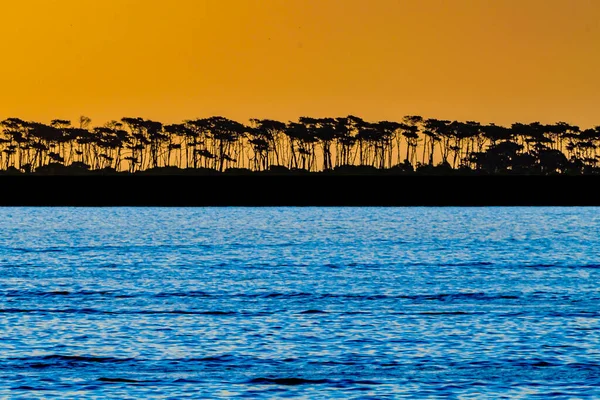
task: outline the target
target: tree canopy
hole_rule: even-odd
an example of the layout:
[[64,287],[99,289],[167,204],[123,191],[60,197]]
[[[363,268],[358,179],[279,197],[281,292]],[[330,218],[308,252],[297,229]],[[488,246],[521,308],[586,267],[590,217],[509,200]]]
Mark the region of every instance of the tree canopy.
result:
[[16,173],[44,172],[51,169],[140,173],[165,169],[172,171],[201,169],[218,173],[230,171],[290,171],[323,172],[359,168],[372,171],[393,171],[401,173],[439,173],[468,172],[490,174],[599,174],[600,127],[583,129],[565,122],[547,125],[539,123],[515,123],[508,127],[471,121],[454,121],[408,116],[399,121],[368,121],[351,115],[342,117],[318,118],[304,116],[295,121],[279,121],[267,119],[252,119],[244,124],[221,116],[190,120],[170,125],[138,117],[127,117],[94,127],[91,120],[83,115],[77,122],[55,119],[48,124],[11,117],[0,122],[0,170]]

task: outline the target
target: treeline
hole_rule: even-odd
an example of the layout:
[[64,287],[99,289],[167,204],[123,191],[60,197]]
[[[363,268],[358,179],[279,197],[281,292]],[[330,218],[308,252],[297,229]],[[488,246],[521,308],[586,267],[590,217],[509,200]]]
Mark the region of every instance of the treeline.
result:
[[348,168],[394,171],[405,173],[420,172],[445,173],[473,171],[490,174],[591,174],[599,172],[600,127],[585,129],[564,122],[548,125],[537,123],[516,123],[508,127],[469,121],[465,122],[423,118],[419,116],[406,116],[399,122],[385,121],[369,122],[355,116],[334,118],[315,118],[303,117],[294,122],[285,122],[267,119],[252,119],[246,124],[222,117],[187,120],[180,124],[167,124],[141,118],[125,118],[92,128],[90,118],[82,117],[76,122],[57,119],[48,124],[12,118],[0,122],[0,170],[16,173],[29,173],[61,169],[66,170],[140,173],[165,169],[228,171],[333,171]]

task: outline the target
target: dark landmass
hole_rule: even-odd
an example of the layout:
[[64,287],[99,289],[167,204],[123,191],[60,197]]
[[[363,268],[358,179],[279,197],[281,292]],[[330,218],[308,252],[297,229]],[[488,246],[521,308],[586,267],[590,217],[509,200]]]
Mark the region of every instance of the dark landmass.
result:
[[61,175],[25,174],[0,176],[0,206],[157,206],[176,207],[219,206],[513,206],[600,206],[600,176],[546,176],[463,174],[458,173],[446,175],[376,173],[351,173],[347,171],[338,173],[274,172],[242,172],[216,173],[212,171],[184,171],[176,175],[164,172],[131,174],[124,173],[104,174],[98,172],[79,175]]
[[49,125],[12,118],[0,122],[0,205],[9,206],[405,206],[579,206],[600,205],[597,189],[600,185],[600,127],[584,129],[564,122],[549,125],[516,123],[506,127],[469,121],[450,121],[407,116],[400,122],[381,121],[369,122],[355,116],[334,118],[301,118],[296,122],[252,119],[249,126],[223,117],[188,120],[180,124],[168,125],[141,118],[125,118],[92,128],[88,117],[83,117],[74,125],[68,120],[54,120]]

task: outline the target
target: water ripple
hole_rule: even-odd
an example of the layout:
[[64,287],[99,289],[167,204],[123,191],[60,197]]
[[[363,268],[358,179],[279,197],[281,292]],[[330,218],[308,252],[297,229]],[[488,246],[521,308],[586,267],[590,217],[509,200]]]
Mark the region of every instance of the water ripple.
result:
[[218,208],[202,209],[118,208],[111,209],[11,208],[0,212],[0,397],[79,399],[84,398],[491,398],[600,398],[600,297],[597,283],[600,278],[600,208],[380,208]]

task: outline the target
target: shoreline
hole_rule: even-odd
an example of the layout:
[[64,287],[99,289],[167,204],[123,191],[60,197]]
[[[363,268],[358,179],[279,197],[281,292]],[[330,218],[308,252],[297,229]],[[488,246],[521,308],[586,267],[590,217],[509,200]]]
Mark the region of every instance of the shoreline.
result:
[[439,207],[454,206],[478,207],[501,206],[600,206],[600,197],[595,190],[600,187],[600,176],[423,176],[341,175],[337,176],[317,175],[258,175],[178,176],[123,175],[107,176],[51,176],[31,175],[9,176],[0,176],[0,206],[68,206],[101,207],[135,206],[148,207],[198,207],[231,206],[267,207],[300,206],[326,206],[410,207],[417,206]]

